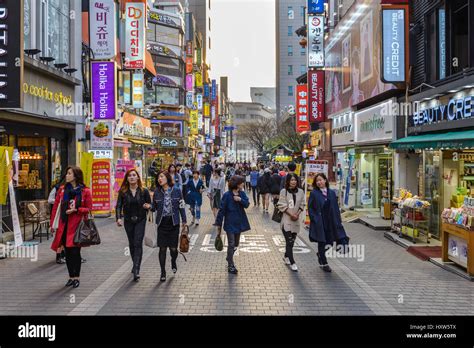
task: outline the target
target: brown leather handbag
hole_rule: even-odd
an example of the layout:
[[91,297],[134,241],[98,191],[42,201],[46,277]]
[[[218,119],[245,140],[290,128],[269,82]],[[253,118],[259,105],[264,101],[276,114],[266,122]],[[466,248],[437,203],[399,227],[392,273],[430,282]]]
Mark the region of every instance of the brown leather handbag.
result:
[[189,238],[189,228],[187,225],[183,225],[181,232],[179,243],[179,251],[182,253],[187,253],[189,250],[190,239]]

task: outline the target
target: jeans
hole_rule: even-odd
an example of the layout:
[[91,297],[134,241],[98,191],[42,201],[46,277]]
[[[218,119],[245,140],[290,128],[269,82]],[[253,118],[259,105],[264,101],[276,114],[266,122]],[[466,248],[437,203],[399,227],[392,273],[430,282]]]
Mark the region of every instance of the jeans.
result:
[[293,248],[297,235],[297,233],[293,233],[282,229],[283,234],[285,238],[286,244],[285,253],[285,257],[289,258],[291,264],[294,264],[295,262],[293,255]]
[[252,193],[254,205],[260,205],[260,194],[259,194],[257,186],[252,186]]
[[197,203],[192,202],[191,204],[190,202],[190,207],[193,218],[194,216],[196,219],[200,219],[201,217],[201,206],[196,204]]
[[227,260],[229,266],[233,266],[234,265],[233,256],[235,252],[237,247],[239,246],[241,233],[235,233],[237,234],[227,232],[228,247],[227,248],[227,256],[226,260]]
[[80,277],[81,265],[81,256],[80,252],[81,248],[79,247],[67,247],[65,248],[66,252],[66,262],[70,278],[76,278]]
[[146,223],[146,219],[144,219],[135,223],[127,221],[125,221],[124,225],[128,239],[131,258],[132,258],[134,270],[136,270],[139,274],[142,259],[143,251],[143,242],[145,231]]
[[326,243],[324,242],[318,242],[318,246],[319,258],[320,265],[327,265],[328,263],[326,255],[325,256],[326,250]]

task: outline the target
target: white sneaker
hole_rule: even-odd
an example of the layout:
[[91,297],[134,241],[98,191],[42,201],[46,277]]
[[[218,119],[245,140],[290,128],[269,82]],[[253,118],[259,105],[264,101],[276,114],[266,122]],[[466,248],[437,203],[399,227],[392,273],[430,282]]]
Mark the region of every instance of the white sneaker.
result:
[[198,218],[196,221],[196,226],[198,226],[200,221]]
[[289,267],[293,270],[291,271],[296,271],[294,272],[298,271],[298,268],[296,264],[293,264]]
[[286,265],[291,265],[291,263],[288,257],[285,257],[283,258]]

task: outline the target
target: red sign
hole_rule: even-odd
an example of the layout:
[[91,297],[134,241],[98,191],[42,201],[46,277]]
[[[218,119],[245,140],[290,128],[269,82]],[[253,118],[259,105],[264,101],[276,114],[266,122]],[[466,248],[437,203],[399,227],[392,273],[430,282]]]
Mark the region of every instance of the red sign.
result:
[[298,85],[296,91],[297,89],[296,104],[296,131],[301,133],[310,130],[310,126],[308,116],[308,100],[307,85]]
[[193,58],[191,57],[187,57],[186,60],[186,73],[188,74],[192,74],[193,70]]
[[318,70],[309,70],[308,73],[308,90],[309,94],[308,98],[309,104],[309,122],[314,123],[321,122],[325,122],[325,78],[324,71]]
[[94,160],[92,167],[92,210],[95,212],[111,212],[111,187],[110,183],[111,177],[111,160]]

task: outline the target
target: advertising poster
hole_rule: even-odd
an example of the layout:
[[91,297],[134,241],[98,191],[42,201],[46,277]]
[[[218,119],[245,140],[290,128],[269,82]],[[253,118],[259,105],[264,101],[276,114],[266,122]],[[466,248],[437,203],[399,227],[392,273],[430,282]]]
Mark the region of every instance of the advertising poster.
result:
[[93,160],[92,169],[92,211],[95,213],[110,213],[111,211],[111,161],[102,159]]
[[118,197],[118,193],[125,177],[126,172],[130,169],[131,169],[135,167],[135,161],[133,160],[127,160],[119,159],[116,164],[115,167],[114,184],[113,188],[114,196],[114,202],[116,202]]
[[115,62],[91,62],[91,78],[92,100],[92,114],[96,120],[100,119],[101,120],[105,119],[114,120],[116,116],[116,100],[115,71]]
[[94,154],[92,153],[81,152],[80,157],[80,166],[83,171],[84,181],[85,185],[90,188],[91,188],[92,169],[94,157]]
[[127,2],[125,5],[125,59],[124,67],[127,69],[145,69],[145,51],[146,47],[145,36],[146,14],[146,3],[133,3]]
[[[10,168],[9,166],[12,162],[13,147],[8,147],[0,146],[0,205],[6,205],[7,201],[7,197],[9,188],[10,174],[9,175]],[[9,157],[7,160],[7,156]]]
[[348,92],[351,88],[351,34],[349,33],[343,41],[342,44],[342,85],[343,93]]
[[144,107],[144,75],[140,73],[137,73],[133,74],[133,108],[135,108],[139,109]]
[[109,150],[113,149],[113,121],[91,121],[91,149],[105,149]]

